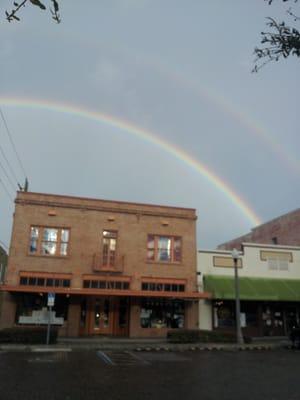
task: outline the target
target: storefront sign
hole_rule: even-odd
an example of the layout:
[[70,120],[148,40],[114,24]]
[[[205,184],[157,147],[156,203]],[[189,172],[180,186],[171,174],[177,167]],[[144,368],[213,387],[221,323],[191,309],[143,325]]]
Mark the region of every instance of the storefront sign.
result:
[[55,298],[55,293],[48,293],[48,298],[47,305],[50,307],[54,306]]

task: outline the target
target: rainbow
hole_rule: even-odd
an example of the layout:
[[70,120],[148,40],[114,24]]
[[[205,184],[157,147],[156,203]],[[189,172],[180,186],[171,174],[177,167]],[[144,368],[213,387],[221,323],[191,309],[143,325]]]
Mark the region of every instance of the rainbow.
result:
[[279,142],[262,124],[248,115],[244,110],[240,109],[221,94],[215,91],[210,87],[208,88],[204,85],[196,80],[186,76],[180,72],[175,70],[164,64],[159,60],[155,61],[150,59],[147,63],[163,73],[165,77],[170,79],[182,87],[187,88],[197,96],[203,98],[217,106],[221,110],[237,121],[243,126],[253,135],[266,144],[266,148],[270,150],[286,165],[296,174],[300,174],[300,163],[298,158],[293,157],[291,153],[284,148],[284,143]]
[[[299,158],[294,157],[275,136],[269,132],[265,126],[229,100],[227,96],[226,99],[222,94],[212,89],[196,79],[181,72],[172,65],[165,63],[160,59],[158,59],[145,53],[141,54],[137,62],[143,65],[163,74],[164,77],[189,90],[199,97],[206,100],[237,121],[250,133],[266,145],[266,148],[279,158],[289,169],[298,175],[300,172],[300,165]],[[99,42],[103,46],[107,47],[111,50],[113,49],[119,53],[123,53],[131,59],[136,60],[136,51],[133,51],[123,43],[121,49],[117,42],[101,42],[92,39],[86,40],[80,35],[76,35],[68,33],[68,37],[76,43],[86,47],[88,46],[92,48],[99,46]]]
[[158,135],[143,128],[137,126],[123,119],[118,118],[114,116],[96,111],[87,109],[81,106],[68,103],[68,104],[47,100],[26,98],[12,98],[8,97],[0,98],[0,105],[3,106],[46,110],[66,114],[73,115],[77,117],[85,118],[99,122],[126,132],[162,149],[199,173],[211,184],[216,188],[237,207],[246,218],[251,225],[257,225],[261,224],[261,220],[241,196],[236,193],[229,185],[205,165],[174,144],[163,139]]

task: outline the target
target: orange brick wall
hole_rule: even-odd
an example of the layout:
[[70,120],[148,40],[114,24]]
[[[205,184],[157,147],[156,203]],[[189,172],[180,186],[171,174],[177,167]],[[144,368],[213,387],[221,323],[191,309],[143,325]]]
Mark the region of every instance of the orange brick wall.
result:
[[[140,277],[164,277],[186,279],[187,283],[186,291],[196,291],[196,242],[195,225],[196,219],[194,210],[164,207],[102,201],[78,200],[55,196],[50,196],[19,192],[15,212],[6,283],[10,285],[17,285],[19,282],[18,271],[32,271],[63,272],[73,274],[72,287],[82,288],[82,274],[90,274],[94,273],[92,268],[93,254],[102,250],[102,230],[118,230],[117,258],[124,257],[124,270],[122,275],[132,276],[131,288],[138,291],[141,287],[140,282]],[[37,225],[70,228],[70,239],[69,256],[65,258],[28,255],[30,225]],[[163,235],[174,235],[182,237],[182,260],[181,264],[152,263],[146,261],[147,237],[148,233]],[[99,211],[87,208],[98,206],[104,208]],[[56,212],[56,216],[48,216],[49,209]],[[29,204],[38,200],[41,204]],[[54,207],[55,202],[61,205]],[[115,220],[109,221],[112,215]],[[162,224],[168,222],[167,226]]]
[[[190,209],[110,201],[87,199],[63,196],[19,192],[17,196],[9,258],[5,284],[10,285],[19,285],[19,271],[37,271],[72,274],[71,288],[82,288],[82,274],[122,276],[131,276],[130,289],[135,290],[141,290],[141,278],[145,277],[186,279],[186,291],[197,292],[196,279],[196,215],[194,209]],[[65,227],[70,229],[69,257],[60,257],[29,255],[29,234],[31,226]],[[147,262],[147,237],[149,233],[153,234],[182,237],[182,263],[161,263]],[[117,260],[124,265],[123,272],[116,273],[100,272],[94,272],[92,266],[94,253],[99,253],[101,258],[102,244],[102,230],[114,230],[118,232],[117,253]],[[79,304],[70,302],[68,324],[68,336],[75,336],[78,332]],[[137,311],[137,307],[131,306],[130,331],[131,336],[139,336],[143,334],[139,326],[139,314],[134,316]],[[194,328],[197,323],[195,317],[190,317],[191,312],[187,312],[188,325]],[[196,311],[192,314],[197,315]]]

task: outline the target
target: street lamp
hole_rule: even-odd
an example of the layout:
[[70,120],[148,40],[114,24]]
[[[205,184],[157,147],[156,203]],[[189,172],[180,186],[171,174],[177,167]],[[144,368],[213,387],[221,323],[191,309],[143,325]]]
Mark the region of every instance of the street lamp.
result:
[[242,333],[241,329],[240,312],[240,303],[239,288],[238,267],[238,260],[240,257],[238,250],[234,248],[231,253],[234,263],[235,286],[235,293],[236,323],[236,334],[237,344],[241,345],[244,344],[243,336]]

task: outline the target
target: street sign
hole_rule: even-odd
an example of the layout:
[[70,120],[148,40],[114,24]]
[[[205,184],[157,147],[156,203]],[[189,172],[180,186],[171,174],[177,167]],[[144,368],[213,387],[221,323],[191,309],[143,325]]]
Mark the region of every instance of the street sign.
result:
[[48,293],[48,298],[47,305],[50,307],[54,306],[55,298],[55,293]]

